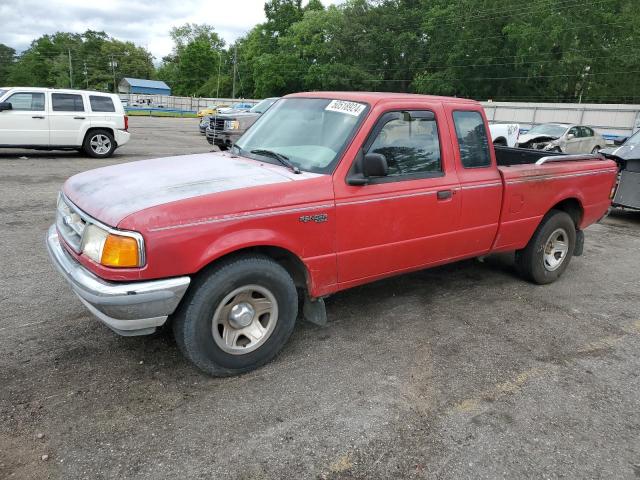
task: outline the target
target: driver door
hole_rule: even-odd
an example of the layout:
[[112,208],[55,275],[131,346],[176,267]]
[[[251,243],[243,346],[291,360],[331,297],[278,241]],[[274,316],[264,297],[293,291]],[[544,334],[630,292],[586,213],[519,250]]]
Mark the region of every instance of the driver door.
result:
[[0,145],[7,146],[49,146],[49,118],[46,109],[45,92],[31,92],[26,90],[15,92],[3,101],[12,104],[12,110],[0,111]]
[[565,135],[565,146],[563,149],[563,153],[573,154],[580,153],[581,149],[581,144],[582,140],[578,127],[571,127]]
[[[446,122],[439,105],[430,110],[385,112],[379,117],[362,149],[362,154],[373,153],[384,155],[388,165],[388,175],[370,179],[366,185],[350,185],[342,178],[335,178],[338,284],[355,284],[397,272],[419,268],[441,261],[462,248],[462,239],[457,236],[460,216],[460,200],[458,179],[453,163],[450,146],[446,141]],[[352,170],[357,168],[361,154],[352,165]]]

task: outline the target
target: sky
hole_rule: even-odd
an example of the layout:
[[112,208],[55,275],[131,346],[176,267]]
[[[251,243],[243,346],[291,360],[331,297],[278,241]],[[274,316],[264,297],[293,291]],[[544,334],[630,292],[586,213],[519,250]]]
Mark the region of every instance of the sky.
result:
[[[9,46],[20,52],[27,48],[32,40],[42,35],[63,31],[81,33],[88,29],[105,32],[109,35],[120,40],[128,40],[148,49],[159,61],[172,50],[172,42],[169,36],[171,27],[188,23],[209,23],[227,42],[231,42],[248,31],[256,24],[264,21],[264,0],[164,0],[158,1],[122,0],[0,0],[0,42]],[[339,3],[339,0],[321,0],[326,5]]]

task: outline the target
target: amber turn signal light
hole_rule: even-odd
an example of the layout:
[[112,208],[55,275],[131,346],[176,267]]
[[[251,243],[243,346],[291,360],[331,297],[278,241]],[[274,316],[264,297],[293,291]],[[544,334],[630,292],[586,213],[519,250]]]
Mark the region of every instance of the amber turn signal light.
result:
[[138,243],[134,238],[109,234],[106,239],[103,249],[100,263],[105,266],[114,267],[135,267],[139,266],[139,260]]

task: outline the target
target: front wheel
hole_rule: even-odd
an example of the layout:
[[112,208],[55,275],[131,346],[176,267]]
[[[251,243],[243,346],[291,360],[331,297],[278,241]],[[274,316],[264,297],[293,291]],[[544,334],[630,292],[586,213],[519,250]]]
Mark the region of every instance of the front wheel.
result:
[[572,257],[575,248],[576,238],[575,224],[570,216],[565,211],[552,210],[544,218],[525,248],[516,252],[516,265],[522,276],[537,284],[546,284],[551,283],[558,279],[566,269]]
[[270,258],[256,255],[238,258],[221,264],[195,281],[174,318],[173,327],[175,338],[182,353],[199,368],[212,376],[228,376],[253,370],[272,360],[283,347],[293,330],[298,310],[298,295],[292,278],[284,268]]
[[601,149],[601,147],[600,146],[596,146],[592,149],[591,154],[598,154]]
[[83,145],[83,151],[88,155],[95,158],[107,158],[112,155],[116,148],[116,143],[112,133],[107,130],[93,130],[86,135]]

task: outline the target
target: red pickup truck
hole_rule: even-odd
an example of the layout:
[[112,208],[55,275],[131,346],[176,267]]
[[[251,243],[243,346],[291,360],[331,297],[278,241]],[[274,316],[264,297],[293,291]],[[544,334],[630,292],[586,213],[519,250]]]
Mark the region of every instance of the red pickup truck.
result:
[[465,99],[387,93],[319,92],[290,95],[276,102],[229,151],[140,161],[101,168],[75,175],[66,182],[58,198],[56,223],[49,230],[47,242],[51,259],[87,308],[119,335],[147,335],[170,320],[180,349],[196,365],[211,375],[229,375],[251,370],[272,359],[288,340],[298,316],[319,324],[326,321],[323,297],[348,288],[393,275],[498,252],[515,251],[515,263],[524,277],[538,284],[552,283],[565,271],[573,255],[581,254],[584,229],[607,214],[616,180],[616,164],[597,155],[575,156],[493,146],[481,104]]

